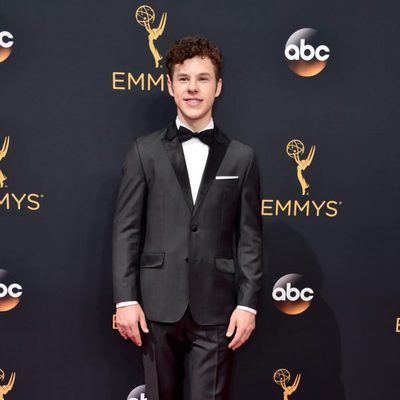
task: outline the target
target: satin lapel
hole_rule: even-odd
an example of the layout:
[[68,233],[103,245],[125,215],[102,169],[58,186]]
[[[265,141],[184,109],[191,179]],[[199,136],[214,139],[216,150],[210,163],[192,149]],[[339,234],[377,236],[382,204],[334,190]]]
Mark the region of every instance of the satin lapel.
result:
[[[167,153],[169,159],[175,172],[177,178],[187,204],[191,213],[193,212],[194,205],[191,190],[189,177],[186,164],[182,147],[176,135],[172,140],[168,140],[164,139],[162,141]],[[174,127],[170,125],[167,131],[167,136],[173,134],[171,131]]]
[[196,200],[195,206],[193,211],[193,215],[197,212],[210,186],[215,178],[216,174],[224,156],[228,147],[228,143],[221,143],[220,141],[214,140],[210,148],[205,168],[203,174]]

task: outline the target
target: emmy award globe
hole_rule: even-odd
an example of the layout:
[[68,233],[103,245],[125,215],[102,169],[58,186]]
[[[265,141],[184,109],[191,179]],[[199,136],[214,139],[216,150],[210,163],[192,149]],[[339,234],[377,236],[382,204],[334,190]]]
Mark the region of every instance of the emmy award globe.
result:
[[286,369],[281,368],[275,371],[273,378],[274,382],[280,386],[283,390],[283,398],[284,400],[288,400],[288,397],[294,393],[297,389],[300,382],[301,376],[301,374],[297,374],[295,379],[293,385],[290,386],[286,384],[289,383],[291,377],[290,372]]
[[299,140],[298,139],[294,139],[289,142],[286,147],[286,151],[289,157],[294,158],[297,156],[301,156],[304,152],[305,148],[304,149],[304,144]]
[[280,385],[285,382],[288,382],[290,379],[290,373],[288,370],[284,369],[280,369],[274,372],[273,378],[274,382]]
[[144,26],[148,29],[150,29],[150,24],[154,22],[155,20],[155,13],[153,9],[149,6],[145,5],[141,5],[136,11],[135,16],[136,20],[140,25]]

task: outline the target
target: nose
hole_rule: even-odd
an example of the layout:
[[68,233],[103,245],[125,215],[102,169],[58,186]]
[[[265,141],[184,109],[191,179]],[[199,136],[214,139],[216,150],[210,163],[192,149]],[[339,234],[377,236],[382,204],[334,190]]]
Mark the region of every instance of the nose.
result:
[[189,80],[188,89],[189,92],[197,92],[197,83],[196,79],[193,78]]

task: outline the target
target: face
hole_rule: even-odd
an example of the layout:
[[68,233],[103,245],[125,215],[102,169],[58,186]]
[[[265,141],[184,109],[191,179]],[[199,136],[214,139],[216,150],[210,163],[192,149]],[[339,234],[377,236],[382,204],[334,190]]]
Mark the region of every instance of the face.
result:
[[215,98],[219,96],[222,86],[222,79],[216,80],[215,69],[209,57],[204,57],[196,56],[186,60],[181,64],[175,64],[173,70],[173,80],[168,75],[168,90],[170,95],[174,97],[179,118],[187,125],[195,130],[201,129],[207,125],[211,118],[212,114],[212,108]]

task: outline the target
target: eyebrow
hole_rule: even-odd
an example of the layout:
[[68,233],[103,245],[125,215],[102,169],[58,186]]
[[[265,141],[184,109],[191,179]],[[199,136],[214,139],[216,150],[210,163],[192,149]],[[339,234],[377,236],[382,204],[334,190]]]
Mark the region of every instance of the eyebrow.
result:
[[[198,76],[211,76],[211,74],[207,72],[201,72],[203,73],[199,73]],[[183,73],[178,73],[177,76],[180,77],[189,76],[189,74]]]

